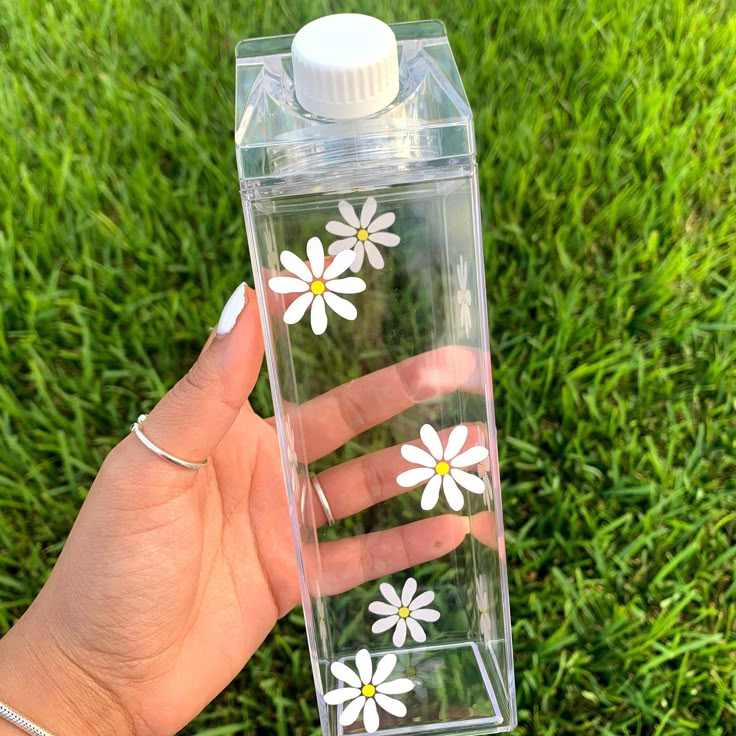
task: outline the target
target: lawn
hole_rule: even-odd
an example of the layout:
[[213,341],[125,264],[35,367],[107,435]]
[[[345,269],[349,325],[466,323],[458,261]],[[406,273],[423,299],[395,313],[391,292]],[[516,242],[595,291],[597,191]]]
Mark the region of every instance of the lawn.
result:
[[[0,0],[0,634],[9,628],[43,584],[102,459],[143,406],[149,406],[190,365],[235,283],[250,273],[232,145],[234,46],[239,38],[296,31],[306,21],[333,10],[363,10],[390,21],[437,17],[445,20],[476,116],[511,595],[521,734],[735,734],[736,715],[736,7],[728,0],[479,0],[475,3],[293,0]],[[285,618],[236,681],[184,733],[201,735],[252,734],[300,736],[317,732],[313,688],[300,613]],[[270,388],[264,374],[253,404],[268,413]]]

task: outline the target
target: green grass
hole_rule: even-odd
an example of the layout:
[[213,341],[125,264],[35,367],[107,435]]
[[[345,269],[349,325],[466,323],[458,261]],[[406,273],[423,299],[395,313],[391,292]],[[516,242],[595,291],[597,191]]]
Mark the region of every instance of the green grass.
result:
[[[158,397],[192,361],[235,283],[249,272],[232,145],[233,46],[240,37],[289,32],[326,11],[363,9],[389,20],[445,18],[476,115],[504,490],[521,734],[736,734],[736,459],[736,8],[727,0],[503,0],[416,2],[172,0],[0,0],[0,623],[5,632],[42,585],[101,460],[142,406]],[[300,614],[285,619],[237,680],[185,733],[302,735],[316,732],[316,714]],[[266,412],[270,394],[264,375],[253,401]]]

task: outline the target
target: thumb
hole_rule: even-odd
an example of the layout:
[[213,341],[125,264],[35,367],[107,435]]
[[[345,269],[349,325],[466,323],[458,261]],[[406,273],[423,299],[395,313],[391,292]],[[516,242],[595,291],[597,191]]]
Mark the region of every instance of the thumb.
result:
[[[190,370],[157,404],[140,428],[147,438],[158,447],[180,459],[192,462],[198,462],[208,458],[233,424],[254,386],[260,370],[264,350],[262,333],[255,293],[243,283],[236,288],[222,311],[217,329]],[[131,445],[136,444],[139,453],[145,453],[146,459],[180,470],[182,474],[191,473],[155,456],[135,437],[130,436],[127,441]]]

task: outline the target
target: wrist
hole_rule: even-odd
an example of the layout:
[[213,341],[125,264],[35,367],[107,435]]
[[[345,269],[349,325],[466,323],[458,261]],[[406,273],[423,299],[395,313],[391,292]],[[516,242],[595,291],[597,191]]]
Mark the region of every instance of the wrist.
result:
[[[39,625],[31,608],[6,636],[0,639],[0,702],[4,702],[11,708],[56,736],[95,736],[100,735],[131,736],[135,733],[132,720],[114,694],[95,678],[94,674],[63,651],[50,633],[50,627]],[[15,726],[0,719],[0,736],[18,736],[23,733]]]

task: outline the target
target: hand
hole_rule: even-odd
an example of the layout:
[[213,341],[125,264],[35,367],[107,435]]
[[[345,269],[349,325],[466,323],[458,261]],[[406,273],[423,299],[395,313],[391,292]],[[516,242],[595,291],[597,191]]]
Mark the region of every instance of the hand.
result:
[[[276,622],[299,601],[296,561],[274,422],[257,416],[246,402],[262,365],[263,345],[255,294],[241,286],[234,294],[196,364],[153,410],[142,428],[148,438],[176,456],[190,460],[209,458],[207,466],[194,472],[165,462],[130,434],[110,453],[98,474],[56,566],[44,589],[17,626],[0,643],[0,698],[60,736],[100,733],[170,735],[191,720],[239,671]],[[476,370],[463,370],[455,348],[447,348],[410,359],[338,388],[299,407],[300,436],[311,438],[298,449],[301,461],[310,462],[338,448],[355,435],[422,400],[458,389]],[[327,595],[340,592],[368,580],[445,554],[459,545],[468,529],[466,519],[448,513],[393,529],[321,544],[320,555]],[[398,448],[390,448],[327,470],[320,478],[335,518],[342,518],[403,491],[394,481],[402,466]]]

